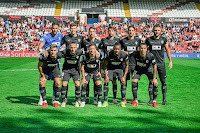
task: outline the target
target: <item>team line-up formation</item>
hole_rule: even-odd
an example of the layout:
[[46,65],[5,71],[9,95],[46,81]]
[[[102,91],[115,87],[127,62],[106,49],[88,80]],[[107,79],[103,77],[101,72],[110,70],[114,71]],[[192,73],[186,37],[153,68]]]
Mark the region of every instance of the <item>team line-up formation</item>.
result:
[[[132,102],[132,107],[138,106],[137,92],[138,90],[138,82],[142,74],[147,75],[149,82],[148,90],[149,94],[149,100],[148,104],[158,108],[158,104],[156,102],[158,91],[158,87],[157,72],[161,83],[161,87],[163,98],[162,105],[167,105],[166,96],[167,91],[166,78],[166,72],[164,56],[164,52],[166,51],[169,61],[169,70],[173,67],[170,51],[168,47],[167,40],[165,37],[161,36],[161,28],[159,24],[155,25],[153,28],[154,35],[146,39],[145,43],[141,43],[141,40],[135,36],[135,30],[133,26],[129,26],[127,31],[129,35],[125,38],[121,39],[115,37],[115,32],[113,27],[108,27],[108,37],[99,40],[95,38],[96,29],[92,27],[89,28],[89,37],[87,38],[77,35],[77,25],[74,23],[70,24],[70,34],[65,36],[60,33],[58,24],[54,23],[52,25],[51,32],[44,35],[38,47],[40,54],[38,65],[38,69],[40,73],[40,81],[39,85],[40,95],[40,99],[38,103],[42,108],[46,108],[48,105],[46,98],[46,90],[45,86],[47,80],[54,80],[53,91],[53,97],[52,102],[54,107],[58,108],[60,103],[59,100],[60,94],[62,100],[61,107],[65,107],[68,101],[67,96],[69,79],[72,78],[75,86],[75,107],[85,107],[85,103],[89,103],[89,83],[91,78],[94,83],[94,104],[97,104],[97,107],[106,107],[110,104],[108,102],[109,82],[112,81],[113,97],[113,103],[118,104],[116,99],[117,91],[117,81],[120,81],[121,87],[121,101],[120,103],[121,107],[126,107],[127,100],[126,95],[127,81],[132,79],[132,93],[133,97]],[[64,58],[62,73],[60,71],[60,64],[61,58]],[[104,79],[104,83],[102,86],[102,77]],[[65,49],[60,48],[65,44]],[[102,104],[102,94],[104,99]],[[62,79],[62,85],[60,84]]]

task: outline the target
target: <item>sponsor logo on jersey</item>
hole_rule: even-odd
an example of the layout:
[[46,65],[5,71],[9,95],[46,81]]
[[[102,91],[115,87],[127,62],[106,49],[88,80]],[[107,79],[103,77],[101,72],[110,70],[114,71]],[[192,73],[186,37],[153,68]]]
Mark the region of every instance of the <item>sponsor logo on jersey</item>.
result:
[[111,50],[112,48],[113,50],[113,46],[107,46],[107,51]]
[[90,68],[94,68],[98,65],[94,64],[87,64],[87,67]]
[[56,66],[56,64],[49,64],[46,66],[52,67]]
[[146,64],[139,62],[137,62],[137,65],[142,67],[146,67]]
[[161,45],[152,45],[152,50],[161,50]]
[[112,65],[120,65],[122,63],[120,62],[111,62]]
[[77,60],[67,60],[67,63],[70,64],[76,64],[77,62]]

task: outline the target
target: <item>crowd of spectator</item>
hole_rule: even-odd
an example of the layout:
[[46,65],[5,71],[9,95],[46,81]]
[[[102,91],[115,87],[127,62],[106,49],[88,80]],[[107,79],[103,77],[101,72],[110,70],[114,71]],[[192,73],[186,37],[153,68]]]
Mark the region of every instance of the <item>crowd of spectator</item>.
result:
[[[51,31],[52,22],[46,18],[42,17],[37,18],[33,17],[23,21],[13,22],[0,18],[0,51],[7,51],[5,50],[12,51],[36,51],[41,37],[45,34]],[[162,29],[162,35],[168,39],[169,49],[170,47],[171,52],[182,53],[200,53],[200,46],[199,23],[193,22],[177,25],[168,23],[167,25],[162,22],[160,22]],[[151,22],[135,23],[128,21],[122,23],[118,22],[114,22],[113,20],[105,21],[93,24],[93,27],[96,28],[96,37],[99,39],[103,38],[107,36],[107,29],[111,24],[115,29],[117,37],[122,38],[127,36],[127,27],[132,24],[135,28],[136,34],[143,42],[147,39],[145,38],[152,36],[153,34],[152,30],[155,23]],[[59,24],[60,32],[64,35],[70,34],[70,28],[69,26],[71,22],[68,18],[64,21],[60,21]],[[79,35],[86,36],[88,35],[88,30],[91,25],[84,24],[80,24],[77,31]]]

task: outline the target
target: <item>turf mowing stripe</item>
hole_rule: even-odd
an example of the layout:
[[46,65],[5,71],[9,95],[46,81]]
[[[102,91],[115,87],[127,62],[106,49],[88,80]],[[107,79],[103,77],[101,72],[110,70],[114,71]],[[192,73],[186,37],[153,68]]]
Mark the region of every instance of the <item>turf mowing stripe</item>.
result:
[[39,69],[15,69],[13,70],[0,70],[1,71],[34,71]]

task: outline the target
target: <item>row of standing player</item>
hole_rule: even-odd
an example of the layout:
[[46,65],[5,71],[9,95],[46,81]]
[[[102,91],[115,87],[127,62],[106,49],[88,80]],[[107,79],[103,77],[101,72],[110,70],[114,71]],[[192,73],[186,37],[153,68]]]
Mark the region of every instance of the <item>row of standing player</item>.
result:
[[[124,38],[125,39],[119,40],[120,39],[114,37],[115,33],[113,28],[109,26],[108,33],[108,37],[104,38],[100,41],[95,38],[95,29],[90,27],[89,32],[89,36],[88,38],[84,40],[85,39],[81,36],[76,35],[77,28],[76,24],[71,24],[70,28],[71,32],[68,36],[64,36],[60,33],[58,33],[58,27],[55,23],[52,27],[52,32],[48,34],[45,35],[41,41],[41,43],[39,46],[39,51],[42,52],[42,46],[46,49],[50,46],[50,44],[54,43],[58,45],[59,49],[61,45],[65,44],[68,49],[70,47],[69,46],[72,42],[76,42],[79,49],[83,48],[85,52],[86,51],[88,50],[88,46],[92,43],[91,42],[97,46],[97,50],[101,49],[101,51],[105,53],[111,50],[116,42],[120,42],[121,45],[123,50],[128,52],[129,54],[137,50],[139,45],[141,42],[140,38],[135,37],[135,31],[134,27],[130,26],[128,29],[128,37]],[[166,98],[166,94],[167,90],[165,78],[166,78],[166,73],[164,57],[164,50],[165,48],[170,62],[169,65],[169,69],[173,68],[172,67],[172,62],[170,52],[168,48],[167,42],[166,38],[162,37],[161,34],[161,29],[159,25],[155,25],[154,28],[154,36],[150,37],[146,41],[147,46],[148,44],[149,50],[155,57],[157,64],[159,77],[162,84],[163,101],[163,105],[167,105]],[[115,77],[112,81],[113,85],[113,103],[117,103],[116,97],[117,89],[117,83]],[[148,103],[151,104],[153,103],[152,85],[150,81],[149,86],[149,93],[150,99]],[[133,72],[134,68],[135,67],[130,67],[126,80],[130,80],[130,72]],[[87,87],[87,91],[86,97],[87,95],[86,102],[87,102],[89,98],[89,87]],[[68,82],[63,82],[63,86],[68,90]],[[97,94],[95,93],[94,101],[96,102],[96,98]],[[42,102],[42,97],[39,102],[40,105]],[[114,77],[118,76],[117,75],[116,76],[114,72]],[[137,98],[135,98],[136,103],[137,102]],[[106,88],[106,85],[104,85],[104,88]],[[125,99],[125,104],[126,102],[126,97]],[[94,84],[94,88],[96,87]],[[55,97],[55,92],[54,95]]]

